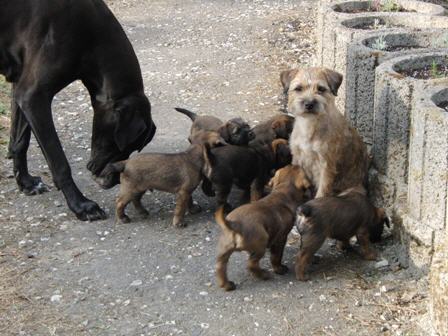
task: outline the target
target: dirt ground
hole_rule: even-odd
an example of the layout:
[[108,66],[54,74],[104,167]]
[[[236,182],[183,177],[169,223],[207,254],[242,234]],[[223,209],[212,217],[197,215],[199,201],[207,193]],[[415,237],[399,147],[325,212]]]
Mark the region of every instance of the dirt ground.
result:
[[[236,291],[227,293],[216,287],[214,276],[215,247],[219,230],[212,217],[214,202],[197,190],[195,200],[205,209],[199,215],[187,215],[188,228],[177,229],[170,226],[174,205],[174,196],[157,192],[145,194],[143,202],[151,214],[148,220],[139,219],[131,206],[128,213],[133,220],[130,224],[116,224],[113,214],[116,188],[106,191],[100,190],[90,177],[85,167],[89,154],[92,112],[86,90],[76,82],[59,94],[53,103],[55,121],[76,181],[85,194],[98,202],[111,215],[108,220],[90,223],[78,222],[67,208],[62,194],[53,188],[45,194],[28,198],[19,192],[12,176],[12,163],[2,159],[0,169],[0,335],[341,335],[426,335],[421,323],[426,311],[426,278],[418,278],[413,270],[401,268],[397,261],[398,247],[389,235],[377,247],[386,266],[364,261],[353,251],[342,255],[330,244],[324,245],[312,269],[312,282],[296,282],[293,272],[264,281],[255,280],[245,270],[245,254],[234,255],[230,262],[229,276],[238,286]],[[225,119],[239,115],[254,124],[282,110],[282,95],[278,78],[280,71],[292,66],[306,66],[312,63],[315,1],[267,0],[240,1],[224,0],[209,1],[191,0],[117,0],[108,2],[126,30],[140,61],[147,94],[153,106],[153,116],[158,128],[156,136],[144,151],[174,152],[186,149],[190,120],[172,110],[177,105],[199,112],[213,114]],[[34,139],[29,152],[30,170],[51,185],[48,168]],[[299,242],[292,238],[285,251],[284,261],[292,268]],[[271,268],[265,259],[264,267]]]

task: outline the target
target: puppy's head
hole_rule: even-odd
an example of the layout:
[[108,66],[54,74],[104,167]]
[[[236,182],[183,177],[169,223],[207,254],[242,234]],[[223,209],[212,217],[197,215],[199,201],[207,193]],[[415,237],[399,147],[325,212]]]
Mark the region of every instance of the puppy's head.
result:
[[275,156],[275,167],[276,169],[284,167],[287,165],[291,164],[292,160],[292,157],[288,142],[287,140],[283,139],[276,139],[271,143],[272,150]]
[[193,144],[206,144],[211,148],[213,148],[221,146],[228,145],[228,144],[222,137],[218,132],[210,131],[198,131],[194,136],[189,138],[190,143]]
[[311,185],[304,172],[303,169],[298,166],[288,165],[278,170],[277,170],[274,176],[269,183],[269,186],[274,190],[280,186],[285,184],[289,185],[293,185],[297,190],[305,191],[312,186]]
[[294,117],[287,115],[280,115],[274,118],[271,126],[275,133],[277,138],[285,139],[289,139],[291,133],[293,129],[294,123]]
[[388,227],[390,227],[390,223],[389,219],[386,214],[385,210],[382,208],[375,208],[374,218],[369,227],[369,238],[371,242],[378,242],[382,239],[381,238],[384,228],[384,224]]
[[247,122],[240,118],[233,118],[220,127],[218,131],[221,136],[224,140],[230,144],[235,145],[247,145],[250,141],[254,139],[255,136]]
[[326,113],[327,107],[334,104],[334,99],[342,82],[343,76],[339,73],[326,68],[313,67],[305,69],[296,69],[282,72],[281,77],[281,81],[285,91],[288,93],[288,111],[297,116]]

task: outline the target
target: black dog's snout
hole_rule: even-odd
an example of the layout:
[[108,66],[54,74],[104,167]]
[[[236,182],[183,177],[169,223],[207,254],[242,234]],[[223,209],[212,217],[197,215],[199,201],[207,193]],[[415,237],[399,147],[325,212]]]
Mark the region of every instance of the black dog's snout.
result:
[[316,104],[316,101],[314,100],[310,100],[312,101],[305,101],[304,104],[306,110],[309,111],[313,110]]

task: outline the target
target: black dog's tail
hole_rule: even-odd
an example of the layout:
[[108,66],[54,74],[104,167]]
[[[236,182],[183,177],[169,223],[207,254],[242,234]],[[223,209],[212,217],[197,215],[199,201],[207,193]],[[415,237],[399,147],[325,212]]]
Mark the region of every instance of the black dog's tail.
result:
[[187,116],[193,121],[197,118],[197,114],[186,109],[182,108],[180,108],[176,107],[175,110]]
[[125,161],[120,161],[112,163],[107,164],[101,174],[102,176],[106,176],[111,174],[120,173],[124,171],[127,160],[123,160]]

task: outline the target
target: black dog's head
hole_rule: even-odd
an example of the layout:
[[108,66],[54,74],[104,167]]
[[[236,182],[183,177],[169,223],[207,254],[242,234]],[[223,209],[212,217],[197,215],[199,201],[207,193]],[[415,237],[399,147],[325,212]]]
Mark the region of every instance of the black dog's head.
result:
[[[132,152],[136,150],[140,151],[145,145],[149,143],[155,134],[156,128],[151,117],[151,106],[149,100],[142,94],[140,95],[127,96],[112,103],[100,104],[95,107],[95,111],[93,124],[91,149],[92,147],[91,158],[87,166],[94,176],[99,176],[107,164],[116,161],[127,159]],[[118,183],[118,174],[116,179],[111,183],[110,187]]]
[[248,123],[241,118],[232,118],[222,126],[220,128],[218,131],[224,140],[230,144],[235,145],[246,145],[255,138],[255,136],[250,127]]

